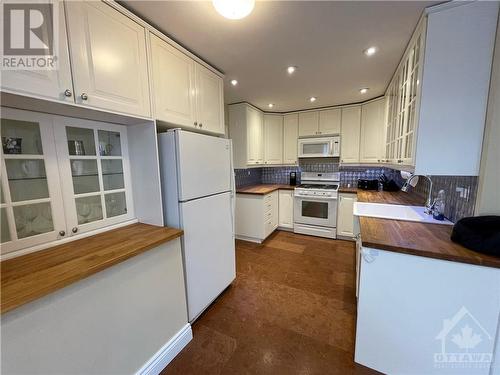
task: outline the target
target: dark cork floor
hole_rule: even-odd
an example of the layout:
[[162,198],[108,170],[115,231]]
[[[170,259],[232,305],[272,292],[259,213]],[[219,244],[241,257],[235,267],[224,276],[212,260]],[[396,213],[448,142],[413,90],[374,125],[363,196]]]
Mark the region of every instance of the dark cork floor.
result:
[[331,240],[277,231],[261,245],[238,241],[236,248],[237,278],[232,284],[193,325],[193,339],[162,373],[164,375],[243,374],[295,374],[299,375],[320,374],[375,374],[376,372],[354,363],[354,349],[356,310],[355,287],[355,246],[353,242]]

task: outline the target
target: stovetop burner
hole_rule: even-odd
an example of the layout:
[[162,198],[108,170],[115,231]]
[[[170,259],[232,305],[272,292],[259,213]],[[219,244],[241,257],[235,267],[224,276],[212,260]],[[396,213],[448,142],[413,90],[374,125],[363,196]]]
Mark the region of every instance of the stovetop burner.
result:
[[336,190],[338,189],[338,185],[320,184],[302,184],[298,186],[299,188],[310,189],[323,189]]

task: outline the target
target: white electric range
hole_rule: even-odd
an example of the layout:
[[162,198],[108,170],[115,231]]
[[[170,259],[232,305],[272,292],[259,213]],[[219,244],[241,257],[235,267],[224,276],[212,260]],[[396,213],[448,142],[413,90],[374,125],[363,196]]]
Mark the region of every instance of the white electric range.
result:
[[338,190],[340,180],[340,173],[329,173],[301,172],[301,179],[302,184],[295,188],[294,193],[294,232],[297,233],[336,239],[337,204]]

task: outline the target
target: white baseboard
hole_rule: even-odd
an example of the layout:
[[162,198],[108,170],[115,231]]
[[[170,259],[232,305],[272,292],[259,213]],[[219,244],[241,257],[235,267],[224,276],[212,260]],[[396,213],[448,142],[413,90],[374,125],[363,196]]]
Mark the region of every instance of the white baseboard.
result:
[[262,243],[263,241],[262,239],[258,239],[253,237],[242,236],[236,235],[235,238],[239,240],[250,242],[257,243]]
[[193,338],[191,324],[187,324],[173,337],[156,353],[136,372],[136,375],[158,375]]

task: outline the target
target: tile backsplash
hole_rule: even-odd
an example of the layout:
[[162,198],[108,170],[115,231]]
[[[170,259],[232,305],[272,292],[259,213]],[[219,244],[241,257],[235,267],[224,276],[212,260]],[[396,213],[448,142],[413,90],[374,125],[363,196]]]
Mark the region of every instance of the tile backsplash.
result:
[[235,184],[237,188],[244,186],[253,185],[262,183],[262,168],[258,167],[258,168],[239,169],[235,169]]
[[356,187],[358,179],[378,179],[383,173],[389,180],[393,180],[401,187],[404,182],[399,172],[399,171],[390,168],[382,167],[352,167],[342,166],[340,169],[340,185],[343,187],[351,186],[349,187]]
[[[298,166],[285,167],[281,166],[273,167],[262,167],[243,169],[235,169],[235,177],[236,187],[266,183],[267,184],[289,184],[289,172],[297,172],[297,183],[300,183],[300,175],[301,171],[312,172],[340,172],[340,186],[345,187],[349,186],[356,187],[358,178],[377,179],[382,174],[395,181],[400,188],[404,182],[399,171],[387,167],[361,166],[339,166],[338,158],[328,159],[313,159],[301,159]],[[433,199],[437,197],[439,190],[445,190],[446,195],[445,204],[445,217],[454,222],[464,217],[473,216],[478,184],[478,176],[431,176],[433,183],[433,189],[432,193]],[[427,179],[421,179],[415,188],[411,189],[409,193],[417,194],[422,197],[422,203],[425,202],[429,185]]]
[[[437,176],[430,176],[433,183],[432,194],[432,199],[436,198],[440,190],[445,190],[445,217],[451,221],[455,222],[462,218],[474,215],[474,210],[476,199],[478,184],[478,176]],[[411,191],[421,196],[424,200],[427,196],[430,184],[427,179],[421,179]]]
[[297,183],[300,183],[300,168],[295,166],[289,167],[266,167],[262,168],[262,183],[269,184],[289,184],[289,176],[290,172],[297,172]]

